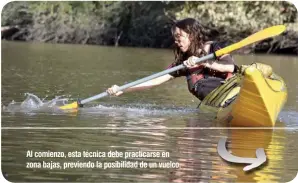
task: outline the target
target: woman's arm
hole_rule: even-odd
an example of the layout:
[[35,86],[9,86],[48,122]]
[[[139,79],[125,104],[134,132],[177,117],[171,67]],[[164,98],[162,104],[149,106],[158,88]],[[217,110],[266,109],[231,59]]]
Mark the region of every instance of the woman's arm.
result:
[[166,75],[153,79],[144,83],[142,83],[138,85],[131,87],[123,91],[127,92],[130,91],[134,91],[146,89],[153,88],[151,87],[157,86],[170,80],[174,78],[174,77],[169,74],[166,74]]
[[166,75],[156,78],[146,82],[140,84],[129,88],[122,91],[116,92],[119,87],[120,86],[114,85],[106,91],[111,95],[119,96],[119,95],[123,94],[123,92],[139,91],[141,90],[148,89],[161,84],[166,82],[174,78],[174,77],[169,74],[166,74]]
[[226,54],[222,56],[217,60],[219,61],[208,61],[202,64],[204,65],[204,66],[211,69],[216,70],[220,72],[233,72],[234,70],[234,61],[230,54]]

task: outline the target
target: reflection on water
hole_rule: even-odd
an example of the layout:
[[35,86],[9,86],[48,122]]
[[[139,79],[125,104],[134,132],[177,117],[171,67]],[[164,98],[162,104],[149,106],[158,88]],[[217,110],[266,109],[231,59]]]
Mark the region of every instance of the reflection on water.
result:
[[[292,142],[286,144],[286,139],[293,139],[297,138],[298,131],[296,130],[286,134],[286,130],[234,130],[223,129],[219,130],[203,129],[191,129],[171,130],[164,128],[165,129],[153,130],[113,129],[114,130],[7,130],[3,131],[2,154],[3,171],[8,175],[10,181],[31,180],[39,181],[43,180],[94,181],[98,180],[107,181],[150,181],[195,182],[207,182],[211,181],[218,182],[278,182],[289,181],[293,179],[297,172],[297,157],[292,154],[297,151],[297,146],[293,146]],[[25,152],[29,149],[36,151],[43,151],[47,150],[68,152],[77,150],[81,151],[85,150],[92,151],[104,151],[115,150],[123,152],[128,151],[166,151],[170,153],[170,158],[131,158],[130,161],[163,162],[171,161],[179,163],[180,168],[176,169],[164,169],[158,168],[130,170],[132,169],[76,169],[56,170],[36,169],[38,170],[26,169],[24,166],[27,161],[41,160],[37,158],[25,158]],[[243,170],[244,164],[235,164],[224,161],[219,156],[216,149],[218,141],[222,137],[228,137],[228,143],[227,147],[233,155],[243,157],[255,157],[255,152],[257,148],[264,148],[267,158],[267,163],[253,171],[246,173]],[[47,160],[63,162],[68,161],[95,161],[100,158],[67,158],[63,160],[52,158]],[[104,161],[111,161],[111,159],[105,158]]]
[[[292,170],[279,169],[280,167],[287,166],[284,164],[294,164],[287,161],[297,161],[297,157],[286,153],[294,151],[296,151],[297,147],[284,145],[287,139],[294,139],[297,135],[297,130],[289,136],[285,130],[248,130],[244,129],[214,130],[207,130],[189,129],[184,131],[184,137],[178,137],[177,147],[179,147],[180,153],[185,155],[179,158],[181,168],[176,171],[177,179],[174,179],[175,182],[193,182],[213,180],[217,182],[234,182],[235,180],[238,182],[280,182],[289,181],[293,179],[297,172],[297,168]],[[267,162],[263,165],[255,170],[251,171],[247,173],[242,170],[244,166],[243,164],[234,164],[223,161],[218,155],[216,149],[218,141],[222,137],[228,137],[228,143],[227,148],[233,155],[241,157],[255,157],[256,149],[260,148],[264,148],[267,158]],[[284,178],[281,174],[288,174]],[[286,177],[290,175],[290,173],[292,178]]]
[[[254,61],[266,63],[272,65],[273,69],[284,78],[288,86],[289,94],[288,101],[279,117],[278,127],[287,127],[287,129],[246,129],[208,128],[212,127],[225,127],[225,124],[217,124],[205,114],[197,110],[198,101],[188,93],[184,77],[156,88],[138,93],[127,93],[120,97],[108,97],[88,104],[74,113],[61,111],[56,107],[80,98],[86,98],[101,92],[113,84],[123,84],[162,70],[172,61],[173,57],[171,50],[152,49],[120,48],[74,45],[61,45],[2,42],[2,128],[2,159],[2,171],[9,181],[71,181],[118,182],[123,181],[172,182],[287,182],[294,178],[298,171],[297,146],[298,130],[292,127],[297,127],[298,111],[297,95],[298,91],[298,83],[295,75],[298,68],[297,57],[277,56],[235,56],[238,64],[246,64]],[[26,150],[43,151],[100,151],[116,150],[121,151],[166,151],[170,153],[170,158],[145,158],[141,159],[131,158],[135,160],[153,162],[179,162],[180,168],[166,169],[159,168],[143,169],[68,169],[64,170],[34,169],[24,168],[27,161],[42,161],[37,158],[26,158]],[[235,156],[248,157],[255,157],[256,148],[264,148],[268,160],[265,165],[247,174],[242,170],[245,165],[229,163],[221,159],[217,152],[217,143],[221,137],[228,137],[227,149]],[[51,158],[46,161],[95,161],[99,158],[67,158],[63,159]],[[77,127],[89,127],[81,130]],[[105,161],[111,161],[106,157]]]

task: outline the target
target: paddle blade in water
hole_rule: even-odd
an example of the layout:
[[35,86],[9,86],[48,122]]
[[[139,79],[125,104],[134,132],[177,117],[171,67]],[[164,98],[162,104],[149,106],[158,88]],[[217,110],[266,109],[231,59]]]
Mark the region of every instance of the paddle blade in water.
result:
[[256,42],[272,37],[276,36],[280,34],[285,31],[286,27],[283,25],[275,25],[277,26],[273,26],[260,31],[242,40],[241,41],[226,47],[215,52],[215,55],[218,57],[231,52]]
[[77,109],[78,107],[78,103],[76,102],[72,102],[74,103],[69,104],[59,107],[61,109],[66,110],[73,109]]

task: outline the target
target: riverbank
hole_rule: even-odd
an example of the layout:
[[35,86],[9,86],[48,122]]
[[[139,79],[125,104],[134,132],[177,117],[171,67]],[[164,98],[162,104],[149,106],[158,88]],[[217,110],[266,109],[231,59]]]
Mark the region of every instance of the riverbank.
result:
[[294,5],[287,2],[186,2],[124,2],[12,2],[4,7],[2,13],[2,39],[11,40],[79,44],[106,45],[140,47],[163,48],[171,48],[173,42],[170,30],[172,22],[187,17],[192,17],[198,19],[209,31],[209,36],[210,40],[227,42],[227,44],[234,43],[258,31],[270,26],[282,24],[286,25],[287,31],[281,35],[258,43],[244,49],[239,50],[238,53],[260,53],[291,54],[298,55],[298,29],[297,10]]
[[[276,38],[269,39],[258,43],[249,47],[243,48],[240,50],[236,52],[240,54],[255,53],[266,53],[281,54],[298,55],[298,33],[294,31],[286,31],[285,33],[280,36]],[[2,39],[8,40],[29,41],[18,37],[23,35],[22,30],[16,27],[7,27],[1,28]],[[221,35],[220,41],[227,41],[226,35]],[[237,41],[234,39],[228,39],[229,41],[227,42],[233,43]],[[50,42],[52,41],[48,41],[44,40],[40,42]],[[118,45],[120,44],[114,44],[114,46],[120,46]],[[127,46],[125,45],[120,45],[121,46]]]

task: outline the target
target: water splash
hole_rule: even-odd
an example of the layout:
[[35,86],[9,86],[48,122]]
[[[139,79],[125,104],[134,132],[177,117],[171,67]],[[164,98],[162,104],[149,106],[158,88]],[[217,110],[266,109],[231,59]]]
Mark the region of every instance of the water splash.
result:
[[[187,113],[191,113],[198,110],[190,107],[163,106],[155,104],[146,104],[142,103],[134,104],[125,104],[121,105],[105,104],[101,103],[101,105],[86,105],[82,108],[79,109],[81,114],[106,115],[112,116],[117,115],[115,116],[126,114],[124,115],[142,116],[147,115],[151,116],[156,115],[178,114]],[[4,106],[3,109],[4,112],[9,112],[14,113],[18,112],[22,113],[33,114],[42,112],[47,113],[66,113],[68,112],[60,109],[59,110],[59,106],[67,105],[69,98],[62,98],[62,96],[58,96],[53,99],[47,101],[44,99],[46,98],[42,99],[31,93],[25,93],[26,99],[22,102],[18,102],[12,101],[8,106]]]
[[165,106],[150,104],[136,103],[138,104],[130,104],[118,105],[104,104],[98,105],[91,107],[85,107],[81,109],[81,112],[87,113],[98,114],[109,114],[110,116],[114,114],[132,114],[135,116],[145,116],[149,115],[150,116],[157,115],[178,114],[176,115],[182,114],[198,112],[198,110],[194,108],[188,107]]
[[67,98],[62,98],[59,96],[54,98],[54,99],[47,101],[41,99],[35,95],[30,93],[25,93],[26,99],[22,102],[17,102],[13,101],[6,106],[3,106],[3,111],[6,112],[11,112],[13,113],[18,112],[25,113],[44,112],[57,112],[61,111],[58,107],[62,105],[65,105],[68,100]]

